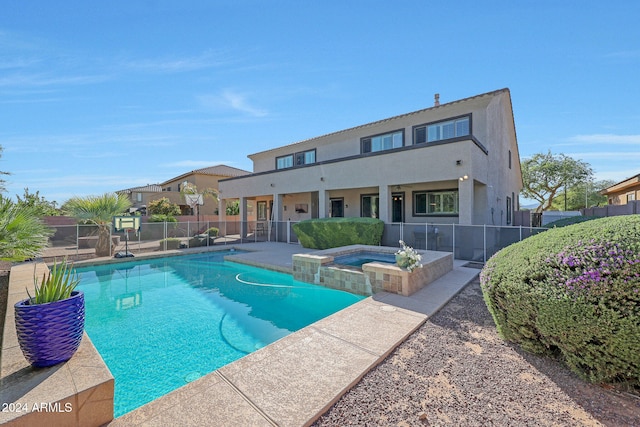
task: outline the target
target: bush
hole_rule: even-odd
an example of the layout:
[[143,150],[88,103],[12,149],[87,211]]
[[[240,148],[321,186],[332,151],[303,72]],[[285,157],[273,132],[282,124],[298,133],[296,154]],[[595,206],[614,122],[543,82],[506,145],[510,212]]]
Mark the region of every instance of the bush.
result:
[[206,230],[204,234],[208,234],[209,237],[217,237],[219,233],[219,229],[215,227],[210,227],[210,228]]
[[166,243],[166,248],[167,250],[180,248],[181,243],[181,239],[177,238],[168,238],[160,240],[159,244],[160,246],[160,250],[164,250],[165,246],[165,241]]
[[178,222],[178,220],[174,217],[170,215],[160,214],[154,214],[149,218],[149,222]]
[[306,248],[325,249],[355,244],[376,245],[380,244],[384,227],[384,223],[380,220],[373,218],[323,218],[319,219],[311,219],[302,221],[293,225],[293,229],[297,236],[302,246]]
[[636,387],[640,383],[640,215],[597,219],[561,228],[552,229],[505,248],[492,257],[481,272],[481,284],[485,301],[503,338],[520,344],[524,350],[550,354],[560,353],[569,367],[582,377],[593,382],[624,382]]
[[584,222],[595,219],[599,217],[589,216],[576,216],[572,217],[566,218],[554,221],[543,226],[545,228],[555,228],[562,227],[578,223]]

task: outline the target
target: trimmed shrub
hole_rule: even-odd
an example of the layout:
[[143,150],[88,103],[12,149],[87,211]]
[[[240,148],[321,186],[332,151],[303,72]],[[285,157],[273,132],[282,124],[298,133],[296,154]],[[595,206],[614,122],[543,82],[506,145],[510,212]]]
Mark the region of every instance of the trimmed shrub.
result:
[[599,217],[591,216],[576,216],[572,217],[566,218],[554,221],[543,226],[545,228],[555,228],[562,227],[578,223],[584,222],[595,219]]
[[149,217],[149,222],[178,222],[178,220],[174,217],[170,215],[160,214],[154,214]]
[[293,229],[297,236],[302,246],[306,248],[325,249],[356,244],[373,245],[379,245],[381,241],[384,225],[383,221],[373,218],[359,218],[329,218],[311,219],[302,221],[293,225]]
[[167,250],[180,248],[181,243],[181,239],[177,238],[167,238],[159,241],[160,249],[160,250],[164,250],[165,244],[166,241],[166,248]]
[[565,227],[552,229],[509,246],[495,254],[487,263],[481,273],[481,283],[484,299],[493,317],[500,335],[506,340],[519,343],[523,349],[538,353],[555,354],[560,353],[568,366],[584,379],[594,382],[622,382],[635,386],[640,385],[640,214],[597,219]]
[[210,228],[206,230],[204,234],[208,234],[209,237],[217,237],[219,233],[219,229],[215,227],[210,227]]

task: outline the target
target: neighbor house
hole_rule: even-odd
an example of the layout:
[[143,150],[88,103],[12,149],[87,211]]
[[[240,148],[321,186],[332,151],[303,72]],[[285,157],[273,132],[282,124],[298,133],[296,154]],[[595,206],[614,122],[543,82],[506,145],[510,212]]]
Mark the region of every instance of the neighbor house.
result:
[[633,201],[640,200],[640,174],[639,174],[615,184],[601,191],[600,193],[606,196],[609,205],[624,205]]
[[296,221],[312,218],[335,217],[376,217],[387,223],[441,223],[507,225],[512,224],[513,212],[518,209],[518,197],[522,184],[518,147],[509,89],[503,89],[439,105],[438,94],[432,107],[392,117],[249,155],[253,163],[253,173],[219,180],[222,205],[234,199],[240,200],[240,219],[246,221],[248,211],[254,209],[258,221]]
[[117,194],[125,194],[131,203],[130,213],[139,212],[143,215],[146,215],[147,206],[150,201],[152,201],[157,194],[162,192],[162,187],[158,184],[150,184],[145,186],[135,187],[123,190],[116,191]]
[[186,182],[194,185],[202,196],[199,201],[198,212],[201,215],[219,215],[219,206],[217,198],[206,193],[212,190],[218,193],[219,187],[219,181],[226,178],[246,176],[251,172],[225,165],[217,165],[190,171],[170,179],[160,184],[161,192],[152,197],[153,201],[164,197],[168,199],[171,203],[179,205],[183,215],[195,215],[195,199],[194,204],[190,204],[181,191]]

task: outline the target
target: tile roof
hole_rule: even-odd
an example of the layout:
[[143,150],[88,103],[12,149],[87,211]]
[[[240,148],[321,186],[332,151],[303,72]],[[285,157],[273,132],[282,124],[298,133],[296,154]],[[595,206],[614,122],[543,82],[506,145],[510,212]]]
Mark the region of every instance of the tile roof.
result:
[[208,175],[228,177],[235,177],[247,175],[251,174],[251,172],[244,170],[225,165],[217,165],[194,170],[180,175],[167,180],[162,183],[163,184],[176,181],[189,176],[197,174],[204,175]]
[[116,191],[116,193],[121,193],[142,192],[162,192],[162,187],[158,184],[147,184],[149,185],[143,186],[135,187],[127,189]]

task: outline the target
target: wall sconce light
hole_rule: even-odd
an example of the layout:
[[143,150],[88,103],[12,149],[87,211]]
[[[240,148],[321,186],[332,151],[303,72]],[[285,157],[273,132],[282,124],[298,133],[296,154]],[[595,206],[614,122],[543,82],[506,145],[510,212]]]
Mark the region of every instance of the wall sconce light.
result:
[[347,203],[345,206],[345,208],[348,208],[349,207]]
[[271,187],[275,187],[275,184],[273,183],[270,184]]
[[320,181],[324,181],[324,177],[320,177]]
[[287,207],[285,204],[283,207],[284,212],[285,211],[287,211]]
[[463,175],[465,176],[459,177],[460,182],[461,181],[463,181],[468,179],[469,178],[468,175]]
[[456,165],[458,166],[462,165],[462,160],[456,160]]

